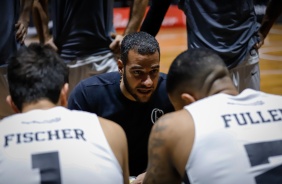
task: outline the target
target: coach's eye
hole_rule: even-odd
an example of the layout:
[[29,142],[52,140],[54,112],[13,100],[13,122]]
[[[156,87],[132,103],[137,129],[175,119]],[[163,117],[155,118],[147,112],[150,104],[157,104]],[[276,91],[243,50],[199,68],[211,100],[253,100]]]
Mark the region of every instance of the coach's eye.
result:
[[135,76],[139,76],[142,75],[143,72],[138,70],[134,70],[136,71],[133,71],[133,73]]
[[153,75],[158,73],[159,71],[159,69],[154,69],[150,71],[150,75]]

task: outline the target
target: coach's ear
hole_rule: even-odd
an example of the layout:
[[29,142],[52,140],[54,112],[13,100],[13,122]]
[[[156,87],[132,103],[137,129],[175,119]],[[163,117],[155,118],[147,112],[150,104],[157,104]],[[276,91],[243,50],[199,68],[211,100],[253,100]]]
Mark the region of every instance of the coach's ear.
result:
[[191,95],[187,93],[183,93],[181,94],[181,98],[186,106],[187,105],[188,105],[196,101],[194,97]]
[[68,98],[69,84],[67,83],[66,82],[61,90],[59,102],[59,105],[66,107],[67,107]]
[[117,61],[119,73],[122,75],[123,73],[122,74],[124,66],[122,61],[120,60],[122,59],[118,59],[118,63]]
[[14,103],[10,95],[9,94],[6,98],[6,101],[15,113],[19,113],[20,112],[16,105]]

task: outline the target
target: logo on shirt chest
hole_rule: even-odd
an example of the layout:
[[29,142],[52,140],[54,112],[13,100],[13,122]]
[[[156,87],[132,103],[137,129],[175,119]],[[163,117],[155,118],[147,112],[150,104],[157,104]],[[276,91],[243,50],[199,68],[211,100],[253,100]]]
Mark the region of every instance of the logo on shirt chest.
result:
[[163,110],[156,108],[155,107],[152,111],[151,116],[151,120],[153,124],[159,119],[157,118],[159,118],[164,114]]

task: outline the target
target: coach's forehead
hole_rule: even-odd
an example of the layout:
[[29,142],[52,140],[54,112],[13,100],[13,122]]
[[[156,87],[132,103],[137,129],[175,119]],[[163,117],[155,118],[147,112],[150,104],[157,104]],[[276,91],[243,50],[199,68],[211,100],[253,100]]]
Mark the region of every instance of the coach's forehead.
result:
[[159,66],[160,62],[159,58],[159,54],[157,50],[155,53],[149,54],[141,54],[133,50],[130,50],[128,54],[128,60],[127,65],[131,65],[134,64],[146,67]]

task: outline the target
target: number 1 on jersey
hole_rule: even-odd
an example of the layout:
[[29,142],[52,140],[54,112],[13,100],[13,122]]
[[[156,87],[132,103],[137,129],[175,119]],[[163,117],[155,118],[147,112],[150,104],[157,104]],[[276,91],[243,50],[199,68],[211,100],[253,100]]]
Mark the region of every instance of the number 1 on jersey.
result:
[[56,184],[61,184],[61,178],[60,169],[59,156],[58,152],[50,152],[46,153],[38,154],[34,154],[30,157],[32,157],[32,169],[39,168],[40,172],[41,180],[41,184],[49,183]]

